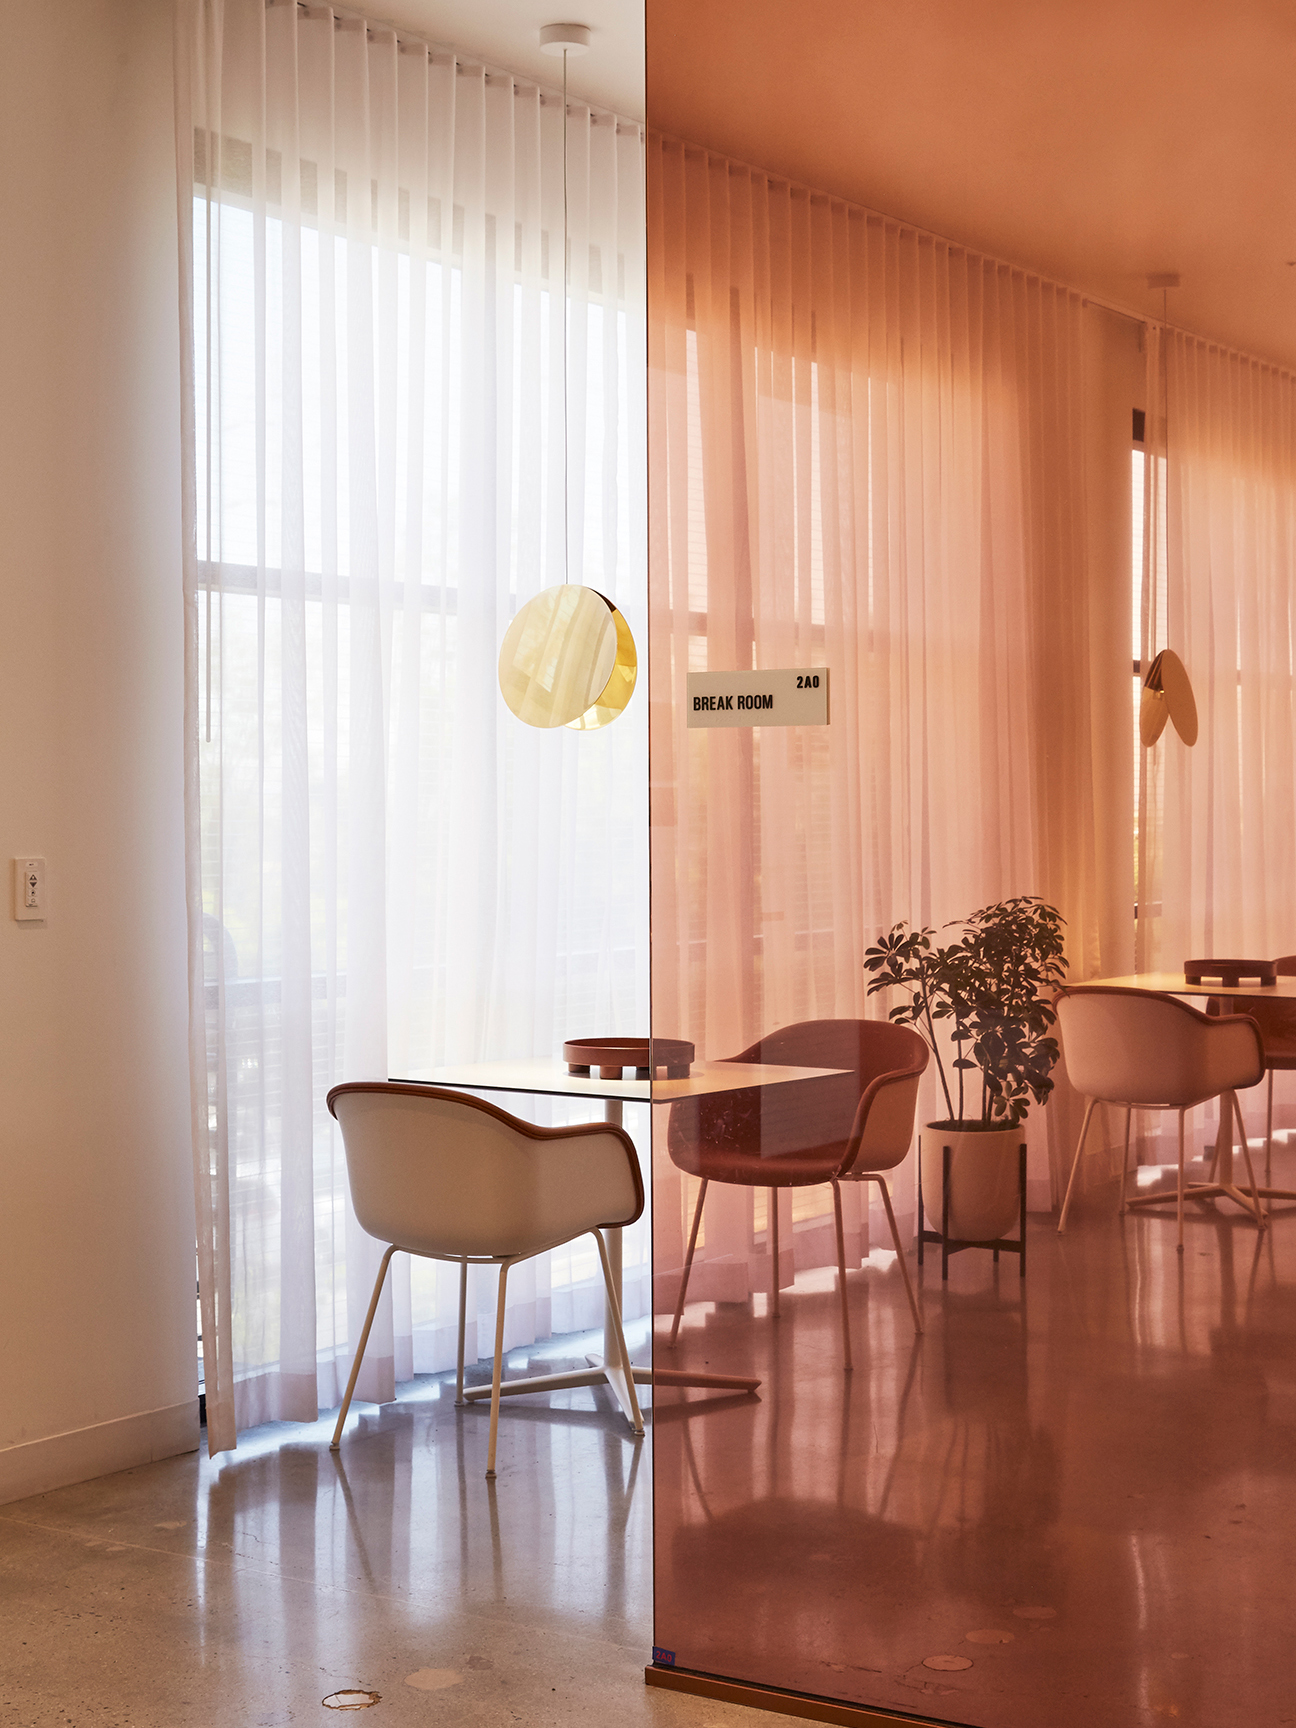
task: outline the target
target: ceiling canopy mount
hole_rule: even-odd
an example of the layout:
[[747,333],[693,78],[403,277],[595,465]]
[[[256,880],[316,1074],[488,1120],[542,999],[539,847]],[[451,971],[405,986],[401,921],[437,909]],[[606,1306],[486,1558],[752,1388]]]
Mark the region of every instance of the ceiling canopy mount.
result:
[[556,23],[543,26],[540,31],[539,44],[542,52],[556,58],[565,54],[582,55],[590,51],[591,31],[589,26],[577,23]]

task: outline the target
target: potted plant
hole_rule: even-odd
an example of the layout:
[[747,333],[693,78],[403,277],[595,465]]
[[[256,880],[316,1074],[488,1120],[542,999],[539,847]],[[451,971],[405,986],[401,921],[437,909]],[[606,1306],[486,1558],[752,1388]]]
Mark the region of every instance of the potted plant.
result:
[[[982,908],[961,923],[961,939],[939,946],[935,930],[899,924],[866,951],[865,969],[874,976],[867,994],[898,987],[907,999],[890,1010],[889,1019],[916,1028],[932,1048],[947,1114],[945,1119],[928,1124],[920,1158],[925,1207],[937,1222],[941,1218],[944,1145],[951,1146],[950,1237],[970,1241],[991,1241],[1003,1236],[1018,1211],[1017,1150],[1030,1101],[1043,1103],[1053,1088],[1052,1070],[1059,1056],[1051,996],[1066,974],[1060,912],[1037,897],[1020,896]],[[948,1059],[941,1045],[953,1046]]]

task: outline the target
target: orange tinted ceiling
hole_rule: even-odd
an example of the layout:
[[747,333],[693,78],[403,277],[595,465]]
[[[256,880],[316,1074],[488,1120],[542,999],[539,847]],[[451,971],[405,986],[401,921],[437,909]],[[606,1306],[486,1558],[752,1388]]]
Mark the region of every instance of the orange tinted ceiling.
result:
[[1135,311],[1160,314],[1162,297],[1145,286],[1148,273],[1179,272],[1182,285],[1167,294],[1170,321],[1296,367],[1296,220],[1296,4],[1185,0],[1119,5],[1102,0],[708,0],[647,0],[647,112],[650,125],[1034,269]]

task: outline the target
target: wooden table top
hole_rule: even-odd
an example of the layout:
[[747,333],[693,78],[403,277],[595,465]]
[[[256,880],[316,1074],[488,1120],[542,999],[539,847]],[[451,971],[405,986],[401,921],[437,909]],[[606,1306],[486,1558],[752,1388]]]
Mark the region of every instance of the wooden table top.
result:
[[1181,971],[1148,973],[1084,980],[1084,985],[1111,988],[1140,989],[1181,996],[1185,995],[1296,1000],[1296,977],[1279,977],[1274,985],[1263,985],[1253,981],[1234,987],[1223,986],[1217,982],[1187,983]]
[[661,1103],[683,1098],[829,1077],[849,1071],[765,1064],[695,1062],[687,1079],[632,1079],[604,1080],[595,1075],[571,1075],[559,1060],[537,1057],[511,1060],[419,1068],[391,1078],[416,1083],[475,1089]]

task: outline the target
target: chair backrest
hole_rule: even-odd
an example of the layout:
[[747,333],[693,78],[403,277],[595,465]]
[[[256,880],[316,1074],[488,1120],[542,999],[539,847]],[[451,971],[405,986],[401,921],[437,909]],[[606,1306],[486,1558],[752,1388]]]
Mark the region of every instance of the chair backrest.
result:
[[[838,1075],[682,1100],[671,1106],[667,1145],[673,1160],[687,1168],[691,1146],[727,1147],[758,1160],[790,1153],[811,1153],[844,1167],[886,1169],[901,1161],[909,1148],[919,1077],[927,1064],[927,1045],[915,1032],[883,1021],[842,1019],[800,1022],[771,1033],[728,1061],[844,1070]],[[902,1128],[906,1106],[908,1127]]]
[[1062,990],[1056,1000],[1059,1030],[1069,1079],[1082,1095],[1114,1103],[1188,1108],[1228,1089],[1244,1089],[1257,1083],[1265,1073],[1260,1035],[1254,1021],[1242,1014],[1215,1020],[1169,995],[1149,991],[1079,985]]
[[404,1083],[354,1082],[333,1088],[327,1104],[342,1129],[353,1206],[362,1228],[372,1237],[422,1255],[500,1259],[539,1252],[596,1227],[631,1224],[643,1211],[643,1188],[633,1143],[622,1129],[598,1123],[559,1129],[538,1128],[468,1094]]
[[894,1068],[871,1079],[861,1098],[841,1174],[848,1175],[892,1169],[904,1160],[912,1141],[920,1081],[930,1059],[930,1051],[922,1036],[906,1027],[887,1027],[888,1032],[905,1034],[905,1045],[893,1048]]

